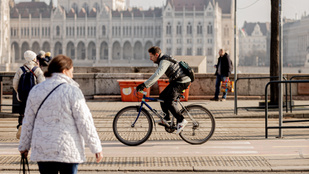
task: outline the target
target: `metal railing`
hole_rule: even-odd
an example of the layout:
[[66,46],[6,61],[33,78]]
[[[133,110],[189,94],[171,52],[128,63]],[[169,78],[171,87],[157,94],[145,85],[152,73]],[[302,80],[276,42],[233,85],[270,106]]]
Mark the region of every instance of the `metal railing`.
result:
[[20,106],[17,104],[13,105],[15,104],[3,104],[3,77],[14,77],[14,75],[1,75],[0,73],[0,112],[2,112],[2,106]]
[[[290,88],[290,103],[289,101],[290,107],[290,111],[292,114],[292,87],[291,82],[289,86]],[[289,79],[291,80],[296,77],[309,77],[309,75],[296,75],[294,76],[293,76]],[[293,107],[304,106],[309,106],[309,105],[295,105],[294,103]]]
[[[275,84],[282,83],[286,83],[284,84],[291,83],[309,83],[309,80],[291,80],[287,81],[271,81],[266,84],[265,89],[265,138],[268,138],[268,129],[279,129],[280,132],[282,128],[283,129],[292,129],[305,128],[309,128],[309,126],[272,126],[268,127],[268,94],[268,90],[267,92],[268,86],[272,83],[277,83]],[[287,121],[283,121],[283,123],[294,122],[309,122],[309,120],[291,120]]]
[[[237,98],[238,100],[237,87],[237,83],[239,80],[252,79],[271,79],[280,78],[277,76],[272,76],[268,77],[254,77],[240,78],[236,79],[235,84],[235,97],[234,110],[234,114],[236,114],[237,116],[238,112],[238,108],[255,108],[262,109],[266,107],[260,107],[262,106],[258,107],[238,107],[238,103]],[[286,85],[286,102],[287,100],[287,83]],[[286,112],[288,112],[288,108],[286,108]],[[286,80],[286,79],[284,76],[283,78]]]

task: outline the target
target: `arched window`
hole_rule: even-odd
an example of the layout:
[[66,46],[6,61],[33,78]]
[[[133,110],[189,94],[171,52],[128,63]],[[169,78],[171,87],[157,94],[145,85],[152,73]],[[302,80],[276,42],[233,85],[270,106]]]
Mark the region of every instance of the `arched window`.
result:
[[181,35],[182,33],[182,27],[179,21],[176,28],[176,33],[177,35]]
[[210,21],[207,27],[207,34],[213,34],[213,28],[211,23]]
[[105,36],[106,34],[106,28],[104,24],[102,27],[102,35]]
[[58,26],[56,26],[56,36],[60,36],[60,27]]
[[187,34],[190,35],[192,34],[192,26],[190,22],[189,22],[187,26]]
[[172,34],[171,25],[169,22],[166,27],[166,33],[167,35],[171,35]]
[[198,35],[203,34],[203,29],[201,23],[199,21],[197,28],[197,33]]
[[224,36],[227,37],[229,36],[229,29],[227,25],[224,27]]

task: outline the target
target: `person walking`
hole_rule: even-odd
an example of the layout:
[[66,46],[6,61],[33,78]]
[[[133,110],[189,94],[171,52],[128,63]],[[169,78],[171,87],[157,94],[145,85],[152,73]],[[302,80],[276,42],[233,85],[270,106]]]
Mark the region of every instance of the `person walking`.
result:
[[[225,49],[220,49],[219,52],[219,56],[218,61],[216,66],[215,64],[216,70],[215,74],[216,76],[215,94],[214,98],[213,98],[209,100],[215,101],[219,101],[220,86],[221,82],[222,81],[226,81],[226,79],[230,77],[231,72],[233,69],[232,60],[231,62],[229,55],[223,50]],[[222,98],[221,101],[226,101],[227,92],[223,92]]]
[[[28,96],[30,89],[29,90],[29,91],[24,91],[24,93],[20,93],[17,91],[19,91],[23,92],[19,88],[26,87],[19,83],[28,83],[30,82],[20,81],[21,77],[24,73],[32,73],[34,80],[34,84],[32,85],[38,84],[44,81],[45,79],[43,72],[38,66],[37,63],[36,55],[33,51],[29,50],[28,50],[24,52],[24,57],[26,61],[26,63],[17,70],[13,79],[13,89],[15,90],[17,99],[18,100],[20,105],[19,108],[19,116],[17,128],[17,130],[21,124],[22,126],[22,121],[23,119],[26,106],[26,103]],[[29,79],[27,80],[31,80],[33,79]]]
[[[173,101],[181,94],[183,90],[187,89],[191,82],[190,77],[184,73],[177,60],[172,58],[168,55],[161,54],[161,50],[158,46],[154,46],[148,49],[150,58],[153,62],[159,65],[155,73],[145,82],[136,87],[136,90],[139,91],[143,90],[144,88],[148,88],[152,86],[164,73],[169,79],[169,84],[160,94],[158,98],[165,101],[160,103],[162,110],[165,114],[162,124],[167,124],[170,119],[169,110],[177,120],[177,129],[176,134],[178,135],[184,128],[188,122],[186,121],[174,102]],[[173,59],[173,61],[168,60]]]
[[51,56],[51,52],[46,52],[45,54],[45,58],[48,64],[51,60],[53,58]]
[[48,66],[48,61],[49,63],[48,59],[45,58],[45,54],[47,54],[42,50],[38,53],[37,58],[38,63],[39,61],[39,66],[42,67],[40,68]]
[[97,163],[103,158],[101,143],[93,121],[91,113],[87,105],[83,94],[78,85],[73,79],[73,62],[69,57],[62,55],[57,55],[50,63],[47,70],[44,74],[47,80],[35,86],[30,92],[28,100],[18,149],[23,156],[27,156],[31,147],[31,155],[30,160],[38,163],[39,170],[41,174],[59,173],[76,174],[78,169],[78,164],[86,161],[85,154],[85,142],[89,147],[91,152],[95,154]]

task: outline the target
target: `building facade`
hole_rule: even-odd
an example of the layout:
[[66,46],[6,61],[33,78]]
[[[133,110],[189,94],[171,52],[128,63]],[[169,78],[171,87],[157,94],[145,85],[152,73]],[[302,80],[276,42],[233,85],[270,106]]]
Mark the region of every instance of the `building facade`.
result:
[[154,8],[146,10],[142,10],[137,8],[127,8],[126,0],[59,0],[57,7],[53,7],[51,2],[48,6],[45,2],[21,2],[12,7],[10,12],[11,36],[11,41],[12,58],[16,62],[22,62],[22,53],[29,48],[36,52],[40,50],[51,51],[52,55],[65,54],[71,57],[77,66],[152,66],[153,64],[149,59],[148,48],[154,45],[160,46],[164,53],[174,55],[186,55],[190,56],[201,55],[207,55],[208,71],[213,72],[213,66],[216,62],[218,49],[223,48],[229,51],[232,61],[234,54],[233,50],[234,46],[233,23],[234,19],[233,12],[234,5],[232,0],[192,0],[189,2],[185,0],[167,0],[166,5],[160,8]]
[[11,62],[11,57],[10,52],[11,54],[10,45],[10,19],[9,4],[9,0],[0,0],[0,62],[2,66],[6,64],[12,63]]
[[301,19],[296,21],[286,22],[283,26],[283,62],[284,66],[294,66],[298,67],[301,66],[301,67],[305,65],[308,66],[309,60],[307,60],[308,55],[309,51],[309,15],[304,15]]
[[251,23],[245,22],[242,28],[239,33],[239,65],[242,66],[269,66],[269,52],[270,44],[269,46],[270,40],[270,23]]

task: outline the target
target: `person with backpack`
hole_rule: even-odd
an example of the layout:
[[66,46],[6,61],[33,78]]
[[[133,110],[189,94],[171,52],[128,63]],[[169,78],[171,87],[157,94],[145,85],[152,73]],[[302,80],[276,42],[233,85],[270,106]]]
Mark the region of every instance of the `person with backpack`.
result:
[[[223,82],[227,80],[231,74],[232,69],[233,71],[233,65],[231,60],[229,56],[224,50],[225,49],[220,49],[219,52],[219,56],[218,61],[216,66],[215,64],[216,70],[215,74],[216,76],[215,94],[214,98],[212,98],[209,100],[215,101],[219,101],[220,85],[222,80]],[[227,91],[222,93],[224,94],[223,95],[221,101],[226,101]]]
[[169,78],[169,84],[160,94],[158,98],[165,101],[160,103],[162,110],[165,114],[165,116],[162,124],[166,125],[169,124],[170,119],[169,110],[177,120],[177,129],[176,134],[178,135],[184,128],[188,122],[186,121],[181,113],[177,107],[173,102],[182,92],[183,90],[187,89],[190,84],[192,80],[190,79],[189,74],[186,74],[184,68],[182,68],[180,62],[168,55],[161,54],[161,50],[158,46],[154,46],[150,48],[148,50],[150,58],[153,62],[159,65],[156,71],[148,80],[141,84],[136,87],[136,91],[142,91],[144,88],[148,88],[155,84],[160,77],[164,74]]
[[26,61],[26,63],[17,70],[13,79],[13,87],[17,95],[16,94],[17,99],[20,103],[18,124],[17,129],[21,124],[22,126],[22,120],[24,116],[24,112],[26,107],[26,103],[29,93],[33,86],[44,81],[45,79],[44,75],[42,71],[38,66],[37,64],[36,55],[33,51],[29,50],[28,50],[24,53],[24,57]]

